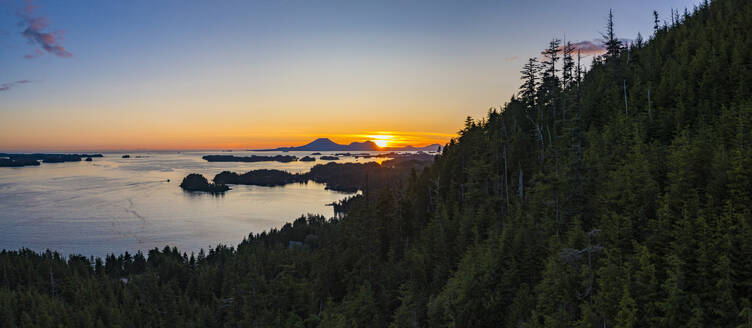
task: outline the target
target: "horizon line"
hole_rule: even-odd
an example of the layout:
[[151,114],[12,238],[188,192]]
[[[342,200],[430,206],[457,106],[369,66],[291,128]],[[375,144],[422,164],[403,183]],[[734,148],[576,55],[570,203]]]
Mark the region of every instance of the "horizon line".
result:
[[[232,147],[190,148],[65,148],[61,149],[47,148],[38,148],[10,150],[6,149],[0,149],[0,153],[13,153],[17,154],[26,153],[112,153],[137,152],[195,152],[218,151],[256,151],[264,149],[269,150],[277,148],[292,147],[301,147],[299,146],[278,146],[271,148]],[[403,148],[409,146],[418,148],[435,145],[445,146],[448,142],[443,143],[428,143],[420,145],[390,146],[380,150],[363,150],[366,151],[391,151],[391,148]],[[371,140],[365,140],[361,142],[373,141]],[[307,151],[300,151],[301,152],[309,152]],[[291,150],[295,152],[299,151]]]

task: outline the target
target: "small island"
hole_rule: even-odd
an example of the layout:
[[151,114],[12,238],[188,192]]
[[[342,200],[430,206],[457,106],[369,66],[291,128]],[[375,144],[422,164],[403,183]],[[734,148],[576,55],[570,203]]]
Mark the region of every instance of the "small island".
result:
[[339,160],[339,157],[335,156],[331,156],[325,155],[326,156],[321,156],[320,159],[323,160]]
[[208,155],[201,157],[205,160],[209,162],[255,162],[274,161],[286,163],[296,161],[299,159],[295,156],[287,155],[265,156],[253,155],[246,157],[237,156],[231,155]]
[[0,167],[11,167],[34,166],[39,166],[40,162],[36,160],[30,159],[12,159],[0,158]]
[[46,154],[42,153],[26,154],[22,154],[0,153],[0,167],[11,167],[34,166],[40,165],[40,162],[45,163],[54,163],[73,162],[80,161],[84,158],[103,157],[101,154]]
[[208,181],[204,176],[200,174],[192,173],[185,177],[181,183],[180,187],[187,191],[198,191],[214,193],[219,193],[224,192],[230,189],[227,185],[222,184],[210,183]]
[[[228,171],[221,172],[213,178],[214,184],[227,188],[226,184],[235,184],[265,186],[269,187],[286,185],[293,183],[305,183],[312,181],[326,185],[325,189],[350,193],[369,190],[377,190],[394,184],[406,177],[414,170],[420,170],[434,162],[434,156],[426,153],[417,154],[394,154],[393,159],[387,160],[380,164],[375,162],[359,163],[340,163],[330,162],[326,164],[318,164],[314,166],[306,173],[291,173],[283,170],[267,169],[252,170],[241,174]],[[211,185],[202,175],[193,173],[186,177],[180,187],[187,188],[183,186],[190,177],[191,183],[190,187],[197,186],[196,190],[209,191]]]
[[261,169],[257,170],[252,170],[243,174],[238,174],[234,172],[225,171],[216,175],[213,180],[216,184],[238,184],[264,186],[280,186],[292,183],[303,183],[307,182],[308,178],[305,174],[290,173],[285,171],[269,169]]
[[312,162],[316,160],[314,157],[309,156],[305,156],[299,160],[302,162]]
[[130,155],[127,154],[122,156],[123,159],[127,159],[130,158]]

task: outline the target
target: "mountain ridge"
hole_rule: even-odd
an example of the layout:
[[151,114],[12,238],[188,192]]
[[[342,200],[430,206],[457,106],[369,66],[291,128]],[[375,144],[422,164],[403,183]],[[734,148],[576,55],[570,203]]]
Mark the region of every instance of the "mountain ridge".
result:
[[380,147],[372,141],[352,142],[346,145],[333,142],[331,139],[324,137],[320,137],[304,145],[300,146],[281,147],[268,149],[251,149],[251,151],[437,151],[441,145],[437,144],[433,144],[421,147],[417,147],[410,145],[402,147]]

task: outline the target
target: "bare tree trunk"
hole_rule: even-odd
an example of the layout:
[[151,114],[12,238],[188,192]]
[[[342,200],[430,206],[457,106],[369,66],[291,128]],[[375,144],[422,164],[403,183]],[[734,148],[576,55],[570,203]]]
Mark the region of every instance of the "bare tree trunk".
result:
[[652,122],[652,114],[651,105],[652,107],[651,100],[651,89],[649,85],[648,90],[648,110],[649,118]]
[[541,146],[541,150],[539,158],[539,160],[542,164],[545,160],[545,141],[541,127],[532,119],[528,116],[527,117],[531,122],[533,124],[536,131],[537,137],[539,140]]
[[554,184],[555,202],[555,216],[557,224],[556,230],[558,236],[559,231],[561,224],[560,220],[559,201],[559,173],[558,152],[554,150],[555,162],[555,180]]
[[520,201],[523,201],[524,197],[524,190],[523,181],[524,183],[523,175],[523,171],[521,166],[518,162],[519,168],[519,175],[518,186],[518,190]]
[[464,201],[464,188],[465,180],[464,182],[465,171],[465,167],[464,156],[463,158],[461,168],[462,171],[460,177],[462,181],[460,183],[460,207]]
[[503,126],[503,130],[504,142],[503,146],[504,148],[503,152],[504,166],[504,185],[507,208],[509,208],[509,192],[508,169],[508,154],[507,150],[508,136],[506,125],[502,122]]
[[566,109],[567,103],[567,97],[565,94],[562,98],[562,104],[563,102],[562,111],[562,117],[563,121],[566,121],[566,113],[567,107]]
[[628,108],[627,95],[626,80],[623,80],[624,97],[625,103],[625,115],[628,115]]
[[504,180],[505,196],[507,204],[507,208],[509,205],[509,188],[508,183],[509,185],[508,178],[508,174],[507,153],[507,147],[505,143],[504,148]]
[[49,274],[50,280],[50,293],[52,297],[55,297],[55,282],[51,266],[50,268]]

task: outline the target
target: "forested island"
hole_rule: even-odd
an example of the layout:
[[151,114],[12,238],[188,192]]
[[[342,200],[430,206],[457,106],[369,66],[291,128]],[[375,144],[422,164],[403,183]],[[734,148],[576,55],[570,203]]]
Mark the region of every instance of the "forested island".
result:
[[209,183],[207,179],[202,175],[193,173],[185,177],[181,183],[180,187],[187,191],[199,191],[213,193],[221,193],[229,190],[230,188],[224,184],[218,183]]
[[280,186],[292,183],[303,183],[309,180],[307,174],[295,174],[284,171],[271,169],[259,169],[240,174],[234,172],[224,171],[216,175],[213,179],[214,183],[227,184],[238,184],[264,186]]
[[674,13],[665,26],[657,15],[654,34],[625,45],[613,32],[612,16],[606,28],[606,53],[596,58],[586,73],[573,44],[552,40],[539,63],[536,54],[523,69],[522,89],[502,107],[491,109],[483,119],[467,118],[458,138],[448,143],[430,166],[409,172],[402,180],[360,193],[348,201],[345,214],[334,219],[307,215],[276,229],[249,235],[236,247],[222,245],[191,255],[172,247],[96,258],[24,251],[0,251],[0,327],[32,326],[346,327],[749,327],[752,322],[752,103],[752,2],[745,0],[718,0],[700,4],[692,13]]
[[58,163],[80,161],[84,158],[88,159],[91,158],[100,158],[104,156],[101,154],[46,154],[42,153],[24,154],[0,153],[0,167],[39,166],[40,162],[45,163]]
[[434,156],[405,155],[386,161],[381,164],[375,162],[363,163],[336,163],[318,164],[314,166],[306,173],[290,173],[282,170],[266,169],[253,170],[240,174],[233,172],[225,171],[218,174],[213,178],[215,184],[237,184],[267,186],[280,186],[293,183],[304,183],[311,181],[326,184],[326,189],[345,192],[351,192],[364,191],[369,189],[380,189],[390,184],[397,183],[406,177],[411,171],[420,170],[432,163]]
[[[317,159],[311,156],[306,156],[299,158],[293,155],[279,155],[269,156],[257,155],[245,156],[223,155],[206,155],[201,158],[209,162],[260,162],[273,161],[287,163],[297,161],[311,162]],[[391,152],[379,154],[357,153],[336,153],[335,156],[329,155],[320,156],[319,159],[323,161],[333,161],[340,160],[340,157],[373,158],[383,157],[401,160],[408,158],[422,161],[432,159],[434,155],[421,151],[414,153],[407,153]],[[320,153],[315,153],[311,155],[320,155]]]
[[255,155],[247,156],[221,155],[208,155],[201,157],[205,160],[209,162],[256,162],[273,161],[285,163],[296,161],[299,159],[295,156],[287,155],[263,156]]

